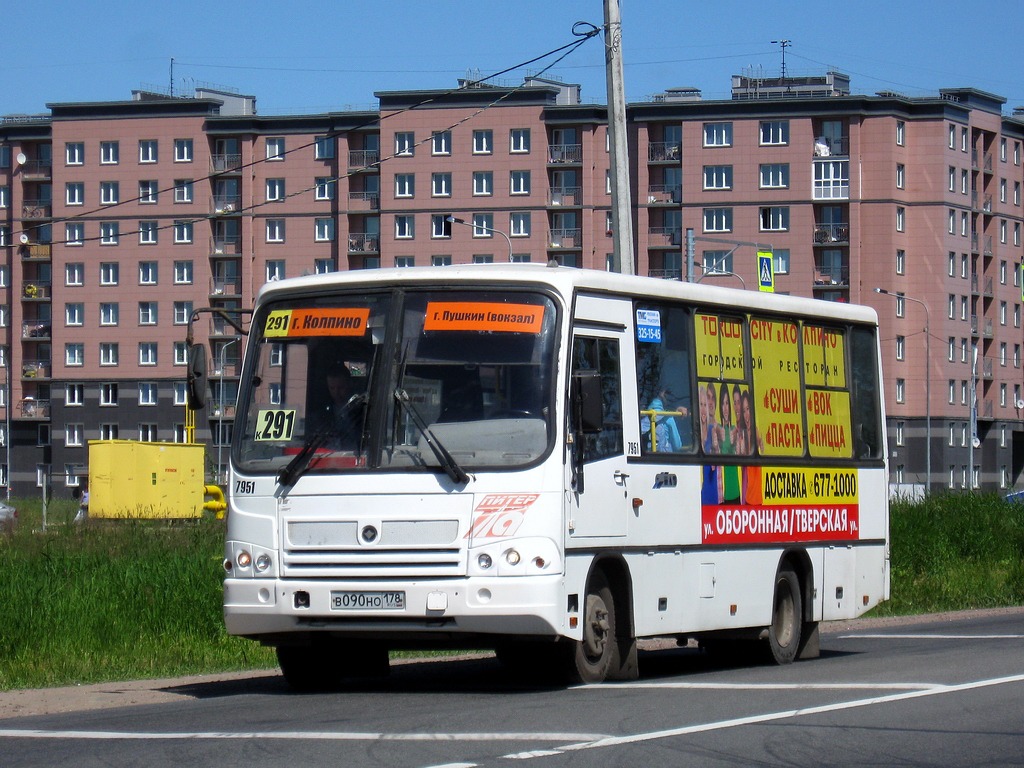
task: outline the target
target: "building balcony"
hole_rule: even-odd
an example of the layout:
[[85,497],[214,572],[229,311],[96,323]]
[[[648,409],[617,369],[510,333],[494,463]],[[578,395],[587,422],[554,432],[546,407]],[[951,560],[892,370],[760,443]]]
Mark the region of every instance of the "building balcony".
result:
[[831,224],[816,224],[814,231],[814,245],[828,245],[845,243],[848,244],[850,239],[850,227],[848,223],[835,223]]
[[661,279],[678,280],[683,280],[683,272],[681,268],[664,268],[662,269],[649,269],[648,276]]
[[29,160],[21,166],[21,176],[24,181],[49,181],[52,177],[52,160]]
[[565,206],[573,207],[581,205],[581,187],[558,187],[550,189],[549,198],[549,205],[554,207]]
[[16,410],[23,418],[42,420],[49,419],[50,415],[50,400],[38,400],[32,397],[26,397],[18,402]]
[[349,191],[349,209],[355,211],[360,211],[379,210],[380,206],[380,196],[379,192],[373,191]]
[[979,375],[984,379],[993,379],[994,361],[991,357],[982,357],[980,361],[981,365],[979,367]]
[[681,227],[651,227],[648,229],[649,241],[649,246],[653,248],[662,247],[677,247],[681,245],[683,233]]
[[380,238],[379,234],[358,233],[351,233],[348,238],[348,252],[351,254],[378,254],[380,251]]
[[51,299],[52,287],[50,281],[39,281],[27,280],[23,282],[21,295],[26,300],[48,301]]
[[577,228],[569,229],[551,229],[549,235],[548,241],[550,249],[558,249],[563,248],[570,249],[582,247],[582,241],[581,230]]
[[824,157],[849,156],[849,137],[838,137],[840,138],[817,137],[814,139],[813,150],[814,157]]
[[976,150],[972,150],[971,154],[972,168],[976,170],[980,169],[987,173],[993,173],[993,157],[991,153],[986,153],[983,155]]
[[22,340],[34,340],[45,341],[51,338],[52,329],[50,322],[36,321],[29,321],[22,324]]
[[561,165],[568,164],[578,164],[582,163],[582,144],[559,144],[548,146],[548,163]]
[[816,288],[825,287],[849,287],[849,265],[843,265],[823,266],[815,264],[814,283]]
[[677,142],[651,142],[648,146],[648,162],[654,163],[663,162],[678,162],[681,156],[681,145]]
[[648,186],[648,192],[647,203],[652,205],[665,204],[677,204],[681,202],[681,187],[674,185],[653,185]]
[[231,298],[240,297],[242,293],[241,279],[239,277],[229,278],[219,278],[215,277],[211,279],[210,294],[210,298]]
[[22,205],[22,220],[29,220],[52,218],[52,202],[49,200],[25,200]]
[[52,257],[52,245],[48,243],[23,243],[19,250],[23,261],[49,261]]
[[211,198],[210,203],[210,212],[215,215],[231,215],[240,213],[242,205],[240,195],[219,195]]
[[34,380],[46,380],[52,377],[52,365],[50,360],[25,360],[22,364],[22,378]]
[[239,256],[242,252],[240,236],[215,236],[210,239],[210,253],[211,257],[229,256]]
[[360,169],[379,170],[377,164],[380,158],[380,154],[378,150],[350,150],[348,154],[348,169],[353,170]]
[[238,174],[241,172],[242,162],[241,154],[230,154],[219,153],[211,155],[211,171],[215,174]]

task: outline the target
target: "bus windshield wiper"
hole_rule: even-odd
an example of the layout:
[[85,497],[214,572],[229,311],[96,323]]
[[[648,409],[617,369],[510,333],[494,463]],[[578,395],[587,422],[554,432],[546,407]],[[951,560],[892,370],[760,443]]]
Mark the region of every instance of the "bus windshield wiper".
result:
[[431,431],[421,415],[416,409],[406,391],[401,388],[395,388],[394,396],[397,402],[406,409],[418,430],[434,454],[438,462],[454,483],[463,484],[469,482],[469,475],[462,469],[443,445]]
[[[285,486],[292,486],[306,470],[310,464],[316,450],[322,446],[336,431],[334,423],[328,422],[307,437],[306,441],[300,450],[281,472],[278,477],[279,484]],[[338,412],[338,416],[347,415],[351,410],[365,401],[365,394],[357,393],[351,396]]]

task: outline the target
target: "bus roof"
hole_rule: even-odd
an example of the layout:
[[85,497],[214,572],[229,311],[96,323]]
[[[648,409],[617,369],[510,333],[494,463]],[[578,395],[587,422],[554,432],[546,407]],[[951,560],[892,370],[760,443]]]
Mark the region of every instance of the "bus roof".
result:
[[456,286],[462,283],[515,283],[550,286],[568,297],[575,292],[621,294],[638,297],[678,300],[765,312],[818,317],[877,325],[877,314],[871,307],[698,283],[693,283],[562,266],[555,264],[525,263],[507,264],[503,263],[370,269],[328,273],[268,282],[258,291],[257,304],[277,299],[282,292],[315,293],[337,289],[393,287],[412,284]]

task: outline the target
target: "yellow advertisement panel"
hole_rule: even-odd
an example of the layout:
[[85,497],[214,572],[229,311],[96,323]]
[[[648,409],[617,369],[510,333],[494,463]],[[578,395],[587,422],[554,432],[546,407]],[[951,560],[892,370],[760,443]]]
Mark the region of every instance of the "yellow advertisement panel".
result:
[[843,333],[834,329],[810,325],[805,325],[803,329],[805,376],[805,383],[810,386],[846,387],[845,352],[845,338]]
[[755,420],[765,456],[802,456],[804,450],[798,325],[792,321],[751,317],[750,321],[751,357],[754,391]]
[[742,321],[736,318],[699,313],[695,317],[695,327],[698,377],[731,381],[743,380],[745,376],[745,352]]
[[808,434],[807,442],[811,457],[848,458],[853,456],[851,428],[850,397],[848,392],[837,390],[822,390],[809,388],[805,391]]

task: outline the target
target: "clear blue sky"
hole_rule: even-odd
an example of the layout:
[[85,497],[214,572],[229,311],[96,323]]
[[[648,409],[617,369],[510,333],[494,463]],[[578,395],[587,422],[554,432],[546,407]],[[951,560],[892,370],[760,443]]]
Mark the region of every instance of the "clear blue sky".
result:
[[[375,106],[374,91],[454,87],[456,79],[474,71],[484,75],[509,68],[572,42],[574,22],[603,23],[602,0],[420,0],[249,2],[83,0],[10,0],[0,52],[0,114],[44,113],[46,103],[124,100],[138,87],[169,88],[174,58],[174,92],[190,94],[196,83],[228,86],[256,97],[259,114],[304,114]],[[731,75],[754,71],[777,77],[781,65],[780,48],[772,40],[791,40],[785,57],[789,74],[819,74],[832,67],[849,74],[856,94],[892,90],[911,95],[935,95],[940,87],[973,87],[1007,97],[1005,112],[1024,104],[1024,40],[1020,35],[1024,12],[1022,0],[990,0],[985,4],[948,0],[865,0],[849,3],[730,0],[698,3],[675,0],[621,0],[626,94],[634,102],[674,86],[698,86],[707,98],[728,98]],[[583,86],[584,101],[606,102],[602,38],[593,38],[546,73]],[[503,75],[508,81],[520,82],[525,69]],[[553,62],[552,57],[529,66],[534,72]]]

